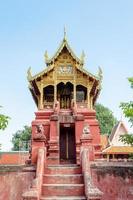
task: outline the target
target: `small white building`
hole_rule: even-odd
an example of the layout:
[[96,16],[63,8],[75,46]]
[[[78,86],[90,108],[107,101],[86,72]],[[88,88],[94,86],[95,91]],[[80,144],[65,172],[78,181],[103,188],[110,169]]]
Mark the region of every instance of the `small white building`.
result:
[[121,141],[120,140],[120,135],[123,135],[128,134],[129,131],[127,129],[123,121],[119,121],[113,128],[111,133],[109,137],[109,145],[112,146],[129,146],[125,144]]
[[103,152],[104,157],[107,157],[107,159],[114,158],[112,159],[117,158],[129,158],[129,155],[132,154],[133,154],[133,147],[123,143],[124,142],[120,141],[120,135],[124,135],[129,133],[128,130],[125,125],[123,121],[119,121],[113,128],[108,140],[108,145],[105,149],[104,148],[102,152]]

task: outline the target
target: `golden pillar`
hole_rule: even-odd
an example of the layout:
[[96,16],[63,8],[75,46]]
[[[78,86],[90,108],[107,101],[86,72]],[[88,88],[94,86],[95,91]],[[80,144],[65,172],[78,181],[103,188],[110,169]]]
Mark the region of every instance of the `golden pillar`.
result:
[[90,83],[88,81],[87,88],[87,105],[89,109],[92,109],[92,99],[90,95],[91,87],[90,88]]
[[74,93],[73,96],[74,94],[73,98],[75,103],[76,103],[76,77],[77,75],[75,67],[74,69],[74,75],[75,73],[74,80],[74,84],[73,89],[74,87]]
[[40,94],[40,109],[43,109],[44,105],[43,107],[43,84],[41,82],[41,86],[40,91],[41,89]]
[[74,81],[74,98],[73,96],[74,102],[76,102],[76,85]]
[[90,110],[90,95],[89,86],[87,89],[87,106]]
[[[56,102],[57,98],[57,80],[56,67],[53,75],[54,81],[54,102]],[[54,66],[54,63],[53,64]]]
[[54,87],[54,102],[56,102],[57,98],[57,84],[55,82]]
[[90,96],[90,109],[93,109],[93,96]]

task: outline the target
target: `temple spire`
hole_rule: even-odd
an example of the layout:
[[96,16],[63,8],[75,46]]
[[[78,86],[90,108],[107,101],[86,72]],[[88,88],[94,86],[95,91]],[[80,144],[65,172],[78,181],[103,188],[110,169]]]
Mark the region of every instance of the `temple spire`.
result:
[[64,40],[66,40],[66,27],[64,25]]

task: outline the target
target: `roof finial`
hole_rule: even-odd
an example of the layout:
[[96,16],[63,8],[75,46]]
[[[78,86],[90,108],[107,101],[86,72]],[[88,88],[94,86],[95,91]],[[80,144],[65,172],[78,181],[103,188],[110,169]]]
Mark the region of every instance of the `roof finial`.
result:
[[101,67],[99,65],[98,70],[98,76],[100,81],[102,81],[103,77],[103,75]]
[[121,110],[120,122],[121,121],[122,123],[123,119],[123,114]]
[[66,27],[64,25],[64,40],[66,40]]
[[27,71],[27,79],[30,81],[32,79],[31,68],[30,66]]
[[81,56],[81,58],[80,58],[83,63],[84,63],[85,54],[84,51],[82,51]]
[[48,58],[48,53],[46,49],[44,56],[45,58],[45,62],[47,62]]

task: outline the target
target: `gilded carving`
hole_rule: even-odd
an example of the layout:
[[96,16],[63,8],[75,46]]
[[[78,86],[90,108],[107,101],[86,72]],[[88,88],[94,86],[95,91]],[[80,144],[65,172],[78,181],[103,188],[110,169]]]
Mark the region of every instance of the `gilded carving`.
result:
[[64,65],[59,65],[57,69],[57,73],[61,75],[73,74],[73,66],[71,64],[68,64]]
[[[61,107],[64,108],[68,108],[71,103],[72,99],[73,98],[75,102],[83,107],[93,108],[93,104],[96,99],[98,94],[100,90],[100,86],[102,77],[102,71],[99,67],[98,77],[93,75],[83,68],[85,55],[83,51],[82,54],[80,58],[77,57],[72,50],[67,41],[67,39],[63,39],[63,40],[60,46],[52,58],[49,58],[48,55],[47,50],[45,53],[46,69],[34,76],[31,75],[30,68],[28,71],[28,78],[31,92],[32,92],[34,100],[35,100],[38,107],[39,108],[43,109],[44,108],[53,108],[54,103],[58,98]],[[66,89],[66,84],[70,85],[68,87],[70,91],[70,94],[62,93],[59,98],[58,96],[59,90],[63,89],[62,88]],[[54,86],[54,90],[48,92],[47,89],[44,93],[44,88],[48,86],[50,85]],[[82,101],[81,98],[76,102],[77,94],[78,93],[82,94]],[[65,83],[61,87],[57,87],[59,83]],[[80,84],[79,91],[77,91],[77,85],[79,86]],[[50,94],[52,97],[52,101],[49,100]],[[86,87],[85,88],[84,90],[82,86]]]

